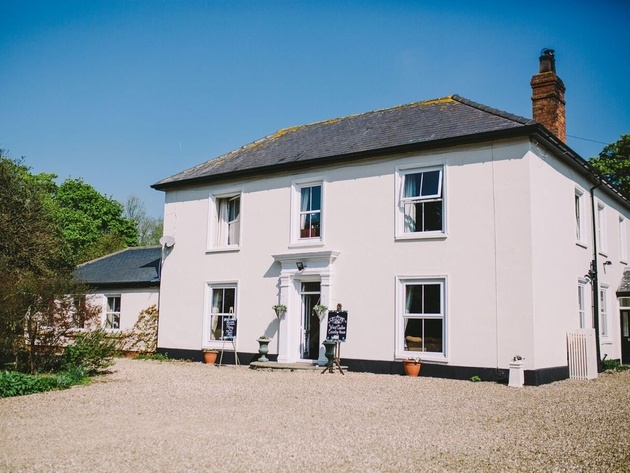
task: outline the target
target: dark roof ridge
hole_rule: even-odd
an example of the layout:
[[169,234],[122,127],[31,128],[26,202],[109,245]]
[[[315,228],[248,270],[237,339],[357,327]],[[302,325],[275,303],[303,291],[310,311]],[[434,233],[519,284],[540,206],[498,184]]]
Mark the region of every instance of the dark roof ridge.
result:
[[463,104],[473,107],[482,111],[526,125],[529,125],[537,123],[534,119],[530,119],[501,110],[478,103],[455,94],[449,97],[452,99]]

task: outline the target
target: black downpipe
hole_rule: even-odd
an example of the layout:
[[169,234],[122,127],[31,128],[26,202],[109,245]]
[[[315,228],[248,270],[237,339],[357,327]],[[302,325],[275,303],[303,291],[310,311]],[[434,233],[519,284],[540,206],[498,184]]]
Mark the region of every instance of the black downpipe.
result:
[[591,279],[592,291],[593,324],[595,329],[596,345],[596,352],[598,372],[603,372],[603,364],[601,358],[600,338],[599,315],[599,293],[598,270],[598,255],[597,240],[596,217],[596,213],[594,191],[604,183],[600,181],[597,185],[593,186],[590,190],[592,217],[593,241],[593,259],[591,263],[591,267],[588,274]]

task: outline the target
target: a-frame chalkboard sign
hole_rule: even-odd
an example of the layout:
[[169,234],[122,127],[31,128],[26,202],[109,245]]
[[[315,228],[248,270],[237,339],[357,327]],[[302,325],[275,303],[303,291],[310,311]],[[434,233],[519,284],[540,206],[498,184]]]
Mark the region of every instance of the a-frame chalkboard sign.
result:
[[238,365],[240,364],[235,341],[236,336],[237,332],[237,319],[233,317],[224,317],[222,323],[222,339],[223,343],[219,360],[218,366],[222,366],[222,360],[226,342],[231,343],[234,353],[235,357],[235,364]]

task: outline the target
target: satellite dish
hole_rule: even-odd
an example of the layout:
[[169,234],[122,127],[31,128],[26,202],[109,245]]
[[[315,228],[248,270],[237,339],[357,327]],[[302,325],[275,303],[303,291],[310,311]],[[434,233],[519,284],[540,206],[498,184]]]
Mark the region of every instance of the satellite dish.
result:
[[173,247],[175,243],[175,239],[171,236],[166,235],[161,237],[159,241],[161,245],[167,248],[169,248]]

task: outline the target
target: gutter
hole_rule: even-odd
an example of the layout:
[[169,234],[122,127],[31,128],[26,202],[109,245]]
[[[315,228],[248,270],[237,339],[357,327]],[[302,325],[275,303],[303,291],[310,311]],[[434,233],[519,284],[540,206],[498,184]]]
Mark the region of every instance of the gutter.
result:
[[592,215],[593,245],[593,259],[591,263],[591,267],[588,274],[591,279],[592,291],[592,301],[593,323],[595,329],[596,349],[596,354],[598,366],[598,372],[603,372],[603,367],[601,357],[600,337],[599,316],[599,291],[598,268],[598,253],[597,240],[596,217],[596,212],[594,191],[605,183],[600,180],[599,183],[590,188],[591,207]]

